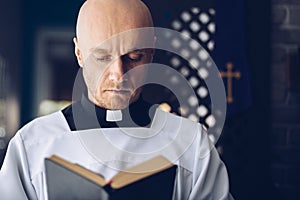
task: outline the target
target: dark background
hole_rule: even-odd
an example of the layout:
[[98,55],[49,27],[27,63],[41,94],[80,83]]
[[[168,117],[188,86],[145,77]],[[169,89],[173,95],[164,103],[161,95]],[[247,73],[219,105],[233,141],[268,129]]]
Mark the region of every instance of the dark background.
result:
[[[231,182],[231,192],[236,199],[297,199],[300,195],[300,103],[299,99],[300,93],[300,63],[299,47],[300,41],[300,3],[296,0],[273,0],[259,1],[245,0],[245,13],[246,41],[245,50],[249,65],[249,71],[252,99],[252,105],[248,108],[227,118],[223,133],[218,143],[221,148],[221,156],[228,168]],[[56,100],[66,99],[70,97],[69,90],[74,79],[66,80],[67,77],[74,77],[78,67],[73,54],[72,38],[75,34],[74,28],[77,13],[82,1],[78,0],[50,1],[26,0],[11,0],[2,2],[0,8],[0,55],[6,60],[6,76],[5,89],[6,111],[6,135],[0,140],[6,144],[19,128],[32,119],[37,116],[39,98],[46,97],[51,97]],[[159,16],[172,8],[176,12],[169,12],[170,16],[177,16],[182,8],[197,1],[151,1],[145,1],[150,7],[156,24],[162,23]],[[44,56],[43,58],[51,68],[51,75],[47,76],[40,72],[46,72],[39,56]],[[5,145],[0,146],[2,159],[5,152]],[[42,93],[35,91],[37,83]],[[212,4],[204,0],[202,4]],[[67,87],[60,87],[63,82]],[[50,77],[50,84],[46,83]],[[43,91],[43,87],[47,88],[47,91]]]

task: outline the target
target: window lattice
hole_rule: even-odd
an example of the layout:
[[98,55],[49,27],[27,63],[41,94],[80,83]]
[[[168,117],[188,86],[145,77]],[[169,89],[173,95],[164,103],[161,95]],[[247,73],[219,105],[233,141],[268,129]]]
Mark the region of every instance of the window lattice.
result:
[[[199,121],[208,126],[212,126],[215,124],[215,120],[210,111],[210,101],[209,92],[205,83],[205,79],[209,76],[209,68],[212,64],[209,54],[214,50],[214,44],[213,36],[215,32],[215,10],[211,8],[204,10],[197,7],[190,8],[192,9],[182,11],[178,17],[171,22],[172,29],[182,33],[182,35],[188,37],[175,38],[173,37],[167,38],[172,46],[174,48],[180,52],[180,55],[168,54],[169,58],[169,66],[171,66],[177,70],[187,79],[194,90],[198,99],[192,96],[184,96],[188,99],[188,105],[180,105],[178,111],[181,115],[189,118],[195,121]],[[175,84],[174,78],[171,77],[171,81]],[[198,54],[195,56],[195,51]],[[181,95],[184,95],[184,90]]]

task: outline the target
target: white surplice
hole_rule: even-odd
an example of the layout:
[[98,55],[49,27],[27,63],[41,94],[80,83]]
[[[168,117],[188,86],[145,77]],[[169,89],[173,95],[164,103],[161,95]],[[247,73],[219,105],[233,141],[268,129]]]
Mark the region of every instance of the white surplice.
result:
[[32,200],[37,199],[42,200],[47,199],[47,190],[44,165],[44,159],[53,154],[58,155],[65,159],[83,166],[103,175],[107,179],[109,179],[120,170],[148,159],[159,154],[163,155],[178,166],[173,196],[173,200],[183,200],[187,199],[204,200],[211,200],[232,199],[229,190],[229,184],[228,177],[225,165],[220,159],[216,150],[210,142],[204,130],[200,124],[192,121],[157,109],[152,123],[150,128],[111,128],[93,129],[78,131],[71,131],[65,118],[61,111],[35,119],[20,129],[10,142],[4,162],[0,172],[0,200],[19,200],[28,199]]

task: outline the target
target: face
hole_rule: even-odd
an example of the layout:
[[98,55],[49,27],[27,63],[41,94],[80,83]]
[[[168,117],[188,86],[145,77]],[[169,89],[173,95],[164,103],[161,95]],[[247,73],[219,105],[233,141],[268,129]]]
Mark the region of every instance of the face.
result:
[[146,69],[141,65],[151,62],[152,60],[153,53],[151,49],[139,49],[135,47],[141,46],[141,41],[144,41],[145,37],[135,34],[123,34],[106,40],[99,45],[93,45],[98,43],[100,37],[96,37],[94,41],[90,41],[85,44],[84,48],[79,48],[77,40],[75,38],[75,50],[80,56],[80,64],[83,69],[83,74],[88,90],[88,96],[91,101],[97,105],[109,109],[123,109],[136,100],[139,96],[141,89],[136,87],[141,86],[146,74]]

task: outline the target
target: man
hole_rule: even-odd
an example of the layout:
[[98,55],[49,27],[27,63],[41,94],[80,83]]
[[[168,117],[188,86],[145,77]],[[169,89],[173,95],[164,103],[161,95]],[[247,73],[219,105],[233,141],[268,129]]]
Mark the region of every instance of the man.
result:
[[[163,141],[169,141],[170,137],[153,136],[153,142],[146,140],[138,141],[136,137],[131,137],[126,134],[120,135],[127,129],[122,127],[138,126],[138,129],[128,129],[138,133],[147,132],[158,127],[157,131],[171,136],[175,129],[180,133],[185,132],[185,136],[180,139],[183,143],[189,136],[193,136],[191,142],[186,146],[180,149],[181,141],[174,142],[166,155],[170,155],[171,160],[178,165],[177,175],[174,188],[173,199],[231,199],[226,169],[215,150],[210,144],[202,128],[199,124],[165,112],[157,111],[148,116],[150,106],[139,97],[141,84],[147,73],[147,69],[143,65],[151,62],[154,52],[152,48],[135,48],[147,38],[148,43],[147,47],[155,43],[154,32],[150,30],[146,36],[132,30],[153,26],[151,15],[147,7],[139,0],[87,0],[81,8],[78,16],[76,38],[74,38],[75,52],[87,89],[81,100],[62,110],[34,120],[22,128],[18,132],[10,142],[5,160],[0,173],[0,189],[1,199],[47,199],[47,187],[45,178],[44,159],[52,154],[56,154],[66,159],[81,165],[103,175],[108,179],[124,168],[142,161],[144,158],[132,156],[126,156],[131,152],[144,155],[159,148],[159,143]],[[85,140],[91,130],[103,130],[103,134],[112,142],[126,150],[115,153],[114,147],[106,148],[104,141],[93,141]],[[99,156],[96,152],[100,149],[103,154]],[[130,114],[124,111],[129,108]],[[162,121],[164,126],[158,126]],[[164,149],[160,153],[165,154]],[[141,127],[152,127],[147,129]],[[177,152],[178,149],[184,151]]]

